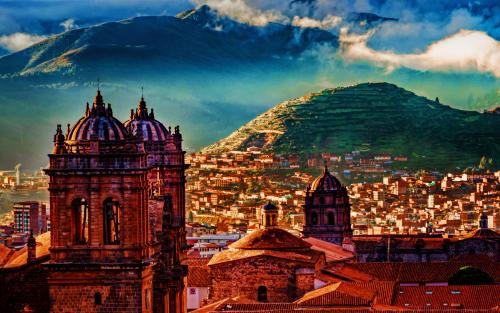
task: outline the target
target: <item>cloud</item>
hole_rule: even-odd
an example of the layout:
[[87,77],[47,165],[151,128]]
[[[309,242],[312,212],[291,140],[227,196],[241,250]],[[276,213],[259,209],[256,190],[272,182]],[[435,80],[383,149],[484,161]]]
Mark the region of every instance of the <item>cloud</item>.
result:
[[384,67],[389,71],[402,67],[423,71],[460,72],[475,71],[485,73],[492,73],[496,78],[500,77],[500,42],[480,31],[462,30],[448,37],[437,41],[426,48],[424,52],[418,53],[399,54],[392,51],[378,51],[367,46],[367,41],[373,35],[374,30],[362,35],[356,35],[348,34],[347,29],[342,29],[340,37],[340,54],[346,61],[367,61],[376,65]]
[[239,21],[243,23],[246,23],[257,26],[265,26],[271,22],[287,23],[289,19],[278,11],[276,10],[260,10],[249,5],[243,0],[194,0],[198,5],[205,4],[216,10],[222,14]]
[[71,18],[60,23],[60,27],[61,25],[64,29],[64,31],[68,31],[79,27],[75,24],[75,20]]
[[4,35],[0,36],[0,46],[12,52],[18,51],[30,46],[46,38],[45,36],[35,35],[18,32],[8,35]]
[[338,16],[328,15],[322,20],[319,20],[307,17],[294,16],[291,25],[306,28],[314,28],[331,29],[335,28],[341,24],[342,18]]

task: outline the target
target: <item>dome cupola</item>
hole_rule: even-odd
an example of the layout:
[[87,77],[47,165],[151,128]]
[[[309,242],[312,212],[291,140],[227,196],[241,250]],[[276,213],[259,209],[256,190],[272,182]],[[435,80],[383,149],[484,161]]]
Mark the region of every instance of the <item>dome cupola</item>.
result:
[[169,132],[163,124],[155,119],[153,108],[149,113],[143,96],[142,96],[134,113],[133,109],[131,110],[130,119],[125,122],[124,124],[130,134],[134,136],[142,136],[143,140],[147,142],[157,142],[166,141],[169,135]]
[[325,165],[324,169],[323,174],[315,179],[312,183],[310,189],[312,191],[330,191],[339,190],[343,187],[342,186],[341,182],[334,176],[330,173],[327,166]]
[[122,123],[117,119],[113,117],[113,114],[111,104],[105,105],[100,90],[98,89],[91,108],[87,102],[85,117],[84,115],[69,131],[66,140],[75,142],[76,141],[94,140],[107,141],[119,141],[127,139],[127,131]]

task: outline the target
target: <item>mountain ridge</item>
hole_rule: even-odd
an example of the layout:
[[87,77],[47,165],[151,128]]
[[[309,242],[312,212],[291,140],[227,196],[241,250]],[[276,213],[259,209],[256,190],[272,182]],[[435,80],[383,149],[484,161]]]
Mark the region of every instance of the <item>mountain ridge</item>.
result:
[[412,92],[388,83],[365,83],[357,85],[324,90],[280,103],[239,128],[227,137],[203,149],[204,153],[219,153],[234,150],[244,150],[251,146],[257,146],[266,151],[289,154],[301,154],[327,152],[344,153],[360,149],[378,153],[390,153],[394,155],[406,155],[413,159],[415,165],[446,168],[471,165],[477,162],[483,154],[497,159],[500,155],[500,130],[495,130],[494,125],[500,125],[500,115],[459,110],[417,95]]

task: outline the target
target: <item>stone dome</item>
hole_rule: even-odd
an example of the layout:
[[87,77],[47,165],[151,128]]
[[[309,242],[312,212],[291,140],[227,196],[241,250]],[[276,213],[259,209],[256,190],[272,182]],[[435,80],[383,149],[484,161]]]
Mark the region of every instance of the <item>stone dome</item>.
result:
[[132,109],[131,112],[130,119],[125,122],[124,124],[130,134],[137,137],[139,131],[141,132],[143,137],[144,141],[150,141],[155,142],[162,141],[166,141],[170,133],[162,123],[158,121],[154,118],[154,112],[152,108],[150,113],[148,115],[148,111],[146,107],[146,103],[143,97],[142,97],[135,112]]
[[328,191],[339,190],[343,187],[342,186],[341,182],[334,176],[329,173],[328,169],[326,165],[323,174],[315,179],[312,183],[310,187],[311,191]]
[[280,228],[268,228],[256,231],[246,236],[230,245],[230,248],[235,249],[258,250],[296,250],[309,249],[311,245],[300,238]]
[[86,114],[69,131],[67,140],[72,141],[78,141],[96,139],[106,141],[116,141],[125,140],[128,134],[126,129],[122,123],[118,119],[114,118],[110,103],[106,109],[100,90],[98,90],[91,109],[87,102]]

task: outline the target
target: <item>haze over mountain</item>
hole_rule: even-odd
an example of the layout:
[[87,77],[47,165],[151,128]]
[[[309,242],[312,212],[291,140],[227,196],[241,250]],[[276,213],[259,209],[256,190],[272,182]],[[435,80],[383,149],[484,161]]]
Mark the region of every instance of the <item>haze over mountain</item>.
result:
[[464,167],[477,163],[482,156],[487,156],[497,160],[500,156],[500,114],[461,111],[417,95],[411,92],[388,83],[366,83],[353,86],[325,90],[281,103],[252,120],[225,138],[202,150],[208,153],[219,153],[234,150],[244,150],[255,145],[266,151],[288,154],[318,153],[322,152],[345,153],[358,150],[374,153],[389,153],[394,156],[403,155],[410,157],[409,165],[416,168],[445,168]]
[[[154,107],[157,117],[168,125],[181,125],[188,149],[194,151],[227,135],[241,124],[269,108],[272,104],[316,90],[365,81],[388,81],[431,98],[439,96],[442,102],[458,108],[471,108],[479,111],[491,107],[487,95],[498,88],[498,81],[494,76],[473,72],[447,72],[419,71],[406,68],[397,68],[390,72],[366,62],[345,61],[342,57],[338,30],[324,29],[326,24],[311,27],[309,20],[298,20],[288,23],[270,22],[259,25],[233,18],[207,6],[201,6],[194,10],[189,10],[176,16],[143,16],[71,30],[51,37],[25,49],[0,58],[0,100],[3,110],[3,121],[0,125],[0,146],[3,150],[0,160],[0,168],[7,168],[19,163],[32,168],[45,165],[45,155],[49,150],[55,125],[75,122],[84,113],[84,103],[91,100],[95,92],[97,79],[100,78],[105,101],[112,103],[115,114],[124,121],[131,107],[135,107],[140,94],[140,86],[144,86],[148,106]],[[351,12],[341,20],[349,25],[356,24],[360,31],[399,23],[390,16],[384,17],[375,14]]]

